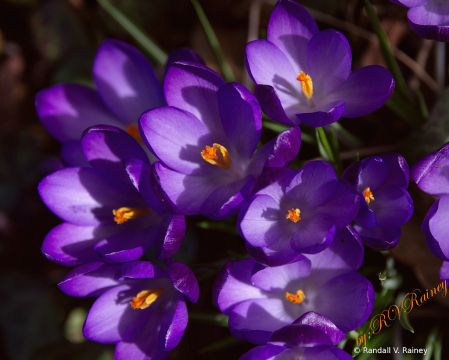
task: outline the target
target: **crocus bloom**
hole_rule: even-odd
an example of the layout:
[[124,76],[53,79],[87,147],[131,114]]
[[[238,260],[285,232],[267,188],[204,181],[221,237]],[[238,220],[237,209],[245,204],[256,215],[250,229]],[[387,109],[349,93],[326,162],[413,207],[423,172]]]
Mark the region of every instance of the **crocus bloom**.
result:
[[219,75],[206,67],[193,63],[179,62],[172,65],[167,73],[164,84],[165,97],[169,106],[151,110],[142,115],[139,123],[143,140],[160,161],[154,164],[153,183],[155,192],[174,212],[186,215],[203,214],[214,219],[223,219],[234,215],[239,209],[243,200],[245,191],[264,168],[287,166],[295,158],[299,150],[301,133],[298,126],[288,130],[256,151],[262,127],[262,118],[259,104],[252,94],[243,86],[237,83],[226,83]]
[[116,344],[115,355],[115,360],[162,360],[167,358],[169,351],[177,345],[183,336],[188,320],[188,315],[185,299],[195,303],[198,299],[199,289],[196,278],[187,266],[173,260],[166,260],[167,271],[149,262],[140,261],[123,264],[108,264],[97,262],[82,265],[72,270],[58,285],[61,290],[68,295],[81,297],[90,296],[98,297],[88,313],[83,330],[83,334],[87,339],[106,344]]
[[269,339],[267,345],[254,348],[242,356],[239,360],[297,360],[295,359],[310,360],[322,359],[331,360],[349,360],[354,359],[348,354],[335,346],[347,336],[341,331],[330,321],[324,317],[314,312],[307,312],[292,324],[274,332]]
[[449,2],[442,0],[389,0],[395,3],[409,8],[407,15],[409,23],[413,31],[423,38],[428,39],[449,42]]
[[410,176],[408,164],[400,154],[388,153],[367,158],[353,164],[345,170],[342,178],[357,187],[360,199],[360,208],[355,220],[357,224],[353,226],[361,236],[363,243],[375,249],[382,250],[387,250],[396,246],[401,235],[401,228],[410,218],[414,210],[413,202],[407,190]]
[[270,267],[285,264],[293,261],[303,253],[316,253],[328,247],[333,241],[335,232],[344,229],[353,219],[358,210],[359,204],[359,198],[355,189],[344,181],[338,180],[337,175],[329,163],[322,161],[311,161],[298,171],[291,169],[276,181],[256,193],[241,211],[238,218],[238,230],[246,242],[248,251],[255,260]]
[[156,247],[156,256],[160,259],[166,259],[174,255],[180,247],[185,231],[185,220],[183,216],[174,214],[161,204],[152,191],[148,180],[151,167],[147,155],[141,146],[132,136],[117,128],[99,125],[88,129],[81,140],[82,150],[91,167],[68,167],[51,174],[42,180],[38,188],[41,198],[50,210],[65,221],[50,231],[46,237],[42,246],[43,253],[51,260],[67,266],[71,266],[94,261],[121,262],[137,260],[155,243]]
[[274,120],[290,126],[303,123],[315,127],[320,127],[337,121],[341,116],[351,118],[366,115],[380,108],[390,97],[394,88],[394,79],[387,69],[377,65],[369,66],[351,72],[352,55],[347,39],[337,30],[327,30],[319,32],[317,25],[311,16],[302,6],[290,0],[280,0],[276,5],[270,18],[267,31],[267,40],[257,40],[249,43],[246,48],[245,59],[249,75],[256,84],[255,93],[265,113]]
[[372,312],[374,299],[374,291],[370,282],[364,277],[356,272],[363,262],[363,247],[357,234],[350,226],[337,233],[331,247],[317,254],[302,256],[299,261],[278,267],[265,267],[250,259],[228,262],[220,271],[214,284],[213,293],[215,303],[220,310],[229,317],[229,328],[234,337],[258,344],[266,344],[273,332],[291,324],[306,312],[314,311],[329,319],[343,332],[349,332],[362,325]]
[[449,279],[449,267],[447,262],[449,261],[449,228],[447,219],[449,215],[449,177],[448,173],[449,167],[449,143],[446,143],[443,147],[433,152],[422,159],[411,168],[411,176],[417,184],[420,189],[432,195],[439,197],[430,208],[422,224],[422,229],[425,235],[426,242],[429,248],[435,256],[445,261],[440,275],[445,279]]

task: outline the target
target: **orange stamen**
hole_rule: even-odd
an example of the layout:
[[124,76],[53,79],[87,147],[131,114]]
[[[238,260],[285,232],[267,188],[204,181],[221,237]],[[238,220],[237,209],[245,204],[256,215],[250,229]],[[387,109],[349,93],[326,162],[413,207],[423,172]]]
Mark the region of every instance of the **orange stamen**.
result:
[[126,132],[129,134],[137,141],[141,144],[143,144],[143,141],[139,132],[138,126],[137,123],[133,123],[133,124],[128,125],[126,129]]
[[226,148],[219,144],[214,143],[212,147],[206,146],[206,149],[201,152],[201,156],[202,156],[204,160],[213,165],[215,165],[223,169],[229,169],[232,161]]
[[117,224],[121,224],[129,220],[130,219],[132,219],[144,216],[150,211],[147,209],[131,208],[125,207],[121,207],[123,208],[115,209],[113,211],[114,219]]
[[286,299],[296,304],[300,304],[305,298],[305,295],[303,291],[299,289],[295,295],[288,292],[286,292]]
[[375,200],[372,192],[371,192],[369,187],[367,187],[362,193],[364,197],[367,204],[368,206],[370,203],[370,202]]
[[313,93],[313,85],[312,80],[310,76],[305,74],[302,70],[296,79],[301,82],[301,88],[305,96],[309,99],[312,97]]
[[293,209],[292,207],[292,210],[288,210],[288,214],[286,215],[286,219],[289,219],[295,223],[300,220],[301,220],[300,215],[300,211],[297,207],[297,209]]
[[163,294],[163,290],[160,288],[156,288],[158,289],[154,289],[144,290],[138,293],[136,297],[133,298],[133,301],[129,302],[133,308],[134,309],[144,309],[148,307],[153,303]]

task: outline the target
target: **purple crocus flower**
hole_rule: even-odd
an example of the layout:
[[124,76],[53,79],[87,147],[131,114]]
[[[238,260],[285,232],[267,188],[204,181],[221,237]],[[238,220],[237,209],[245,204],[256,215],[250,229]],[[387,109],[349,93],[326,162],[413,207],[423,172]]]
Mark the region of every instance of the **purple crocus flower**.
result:
[[423,38],[432,40],[445,41],[445,42],[449,41],[449,2],[442,0],[389,0],[395,3],[409,8],[407,15],[409,23],[413,31]]
[[363,247],[357,234],[350,226],[337,233],[331,247],[317,254],[302,256],[299,261],[278,267],[265,267],[250,259],[228,262],[220,271],[214,284],[213,292],[214,300],[218,308],[229,317],[229,329],[236,338],[259,344],[266,344],[273,332],[291,324],[302,315],[310,311],[316,312],[329,319],[343,332],[349,332],[362,325],[372,312],[374,299],[374,291],[370,282],[364,277],[356,272],[363,262]]
[[423,222],[422,227],[425,237],[427,245],[434,255],[445,261],[440,274],[442,278],[449,279],[449,228],[447,219],[449,215],[449,143],[446,143],[444,146],[428,155],[422,159],[411,168],[411,175],[414,180],[420,189],[432,195],[439,197],[433,204],[429,210]]
[[388,70],[378,65],[363,67],[351,73],[352,54],[347,39],[339,32],[335,30],[319,31],[314,19],[302,6],[291,0],[280,0],[276,5],[270,18],[267,31],[267,40],[257,40],[249,43],[246,48],[245,59],[249,75],[256,84],[255,93],[265,113],[274,120],[290,126],[303,123],[315,127],[320,127],[337,121],[341,116],[351,118],[367,115],[381,107],[390,97],[394,88],[394,79]]
[[334,346],[345,338],[345,334],[341,331],[330,321],[324,317],[314,312],[308,312],[303,315],[291,325],[286,326],[274,332],[269,339],[267,345],[254,348],[242,356],[239,360],[293,360],[297,359],[308,360],[324,359],[329,360],[349,360],[353,359],[349,354]]
[[375,249],[382,250],[387,250],[396,246],[401,235],[401,228],[410,218],[414,209],[413,201],[407,190],[410,176],[408,164],[400,154],[388,153],[367,158],[353,164],[345,170],[342,178],[357,187],[360,199],[360,208],[355,220],[357,224],[353,226],[361,236],[363,243]]
[[166,259],[174,255],[180,247],[185,231],[185,220],[183,216],[174,214],[162,205],[152,191],[149,182],[149,175],[151,168],[147,155],[138,142],[130,135],[115,127],[98,125],[87,130],[80,141],[84,155],[91,167],[68,167],[51,174],[42,180],[38,188],[41,198],[50,210],[65,221],[50,231],[44,240],[41,251],[51,260],[66,266],[71,266],[94,261],[121,262],[137,260],[155,243],[156,247],[156,255],[158,259]]
[[177,346],[183,335],[188,321],[188,315],[185,299],[194,303],[198,300],[199,290],[197,280],[189,268],[183,264],[172,260],[166,260],[167,271],[149,262],[140,261],[123,264],[108,264],[97,262],[82,265],[72,270],[58,285],[61,290],[68,295],[81,297],[92,296],[99,297],[92,306],[87,316],[82,333],[87,339],[106,344],[116,344],[115,355],[115,360],[159,360],[166,359],[170,350]]
[[329,163],[322,161],[311,161],[298,171],[291,169],[270,185],[257,192],[239,214],[237,226],[241,235],[246,240],[248,253],[257,261],[268,266],[278,266],[294,261],[303,253],[317,253],[328,247],[332,243],[335,233],[343,229],[352,221],[358,210],[359,204],[359,198],[355,189],[344,181],[338,180],[337,175]]
[[244,194],[255,178],[260,175],[264,168],[273,167],[282,167],[290,164],[298,153],[301,133],[298,126],[286,131],[256,151],[262,127],[262,119],[260,107],[254,96],[243,86],[237,83],[225,83],[220,76],[205,66],[186,62],[179,62],[172,65],[167,73],[164,84],[165,97],[169,106],[151,110],[142,115],[139,123],[143,140],[160,161],[154,164],[153,176],[153,186],[161,200],[175,212],[186,215],[203,214],[213,219],[223,219],[234,215],[239,209],[244,198]]

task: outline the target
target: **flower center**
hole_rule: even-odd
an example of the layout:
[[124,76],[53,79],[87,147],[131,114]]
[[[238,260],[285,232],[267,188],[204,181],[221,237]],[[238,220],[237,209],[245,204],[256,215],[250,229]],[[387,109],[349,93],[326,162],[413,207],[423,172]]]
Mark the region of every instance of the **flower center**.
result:
[[121,224],[129,220],[130,219],[132,219],[144,216],[150,211],[147,209],[134,208],[122,207],[123,208],[115,209],[113,211],[113,215],[115,215],[114,219],[117,224]]
[[297,304],[299,304],[305,299],[305,295],[303,291],[302,290],[298,290],[296,294],[292,294],[288,292],[286,292],[286,299],[291,302]]
[[156,288],[158,289],[154,289],[144,290],[138,293],[136,297],[133,298],[133,301],[129,302],[133,308],[134,309],[144,309],[148,307],[153,303],[163,294],[163,290],[160,288]]
[[214,143],[212,147],[206,146],[206,149],[201,152],[201,156],[202,156],[204,160],[213,165],[215,165],[223,169],[229,169],[232,162],[228,152],[226,148],[219,144]]
[[305,96],[309,99],[312,97],[313,93],[313,85],[312,80],[310,76],[305,74],[302,70],[296,79],[301,82],[301,88]]
[[292,207],[292,210],[288,210],[288,214],[286,215],[286,219],[289,219],[295,223],[300,220],[301,220],[300,215],[300,211],[297,207],[297,209],[293,209]]
[[370,202],[375,200],[372,192],[371,192],[369,187],[367,187],[362,193],[364,197],[367,204],[368,206],[370,203]]
[[133,123],[129,125],[128,125],[126,129],[126,132],[129,134],[137,141],[141,144],[143,144],[143,141],[139,132],[138,125],[137,123]]

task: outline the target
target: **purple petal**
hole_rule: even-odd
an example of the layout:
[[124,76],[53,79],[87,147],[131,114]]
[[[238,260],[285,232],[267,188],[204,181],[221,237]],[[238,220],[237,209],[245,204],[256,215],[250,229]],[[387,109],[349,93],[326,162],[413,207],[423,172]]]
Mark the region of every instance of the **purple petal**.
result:
[[413,31],[415,31],[420,36],[427,39],[442,41],[449,41],[449,8],[447,2],[429,1],[426,3],[419,6],[415,5],[407,12],[409,23]]
[[120,284],[113,278],[119,267],[118,265],[112,265],[99,262],[94,263],[90,263],[78,266],[67,274],[58,285],[59,289],[69,296],[85,297],[86,296],[99,296],[114,287]]
[[303,347],[330,346],[334,345],[331,340],[327,334],[320,329],[314,327],[309,325],[288,325],[276,331],[271,335],[269,339],[269,343],[275,345],[280,345],[284,343],[290,344],[294,346]]
[[332,29],[328,29],[320,32],[314,35],[310,40],[308,44],[306,53],[307,75],[310,75],[313,83],[313,96],[320,98],[339,88],[346,80],[351,72],[352,56],[349,44],[347,40],[341,32]]
[[91,167],[84,154],[82,150],[81,141],[79,140],[72,140],[66,142],[62,145],[61,152],[61,158],[65,165],[71,167]]
[[[275,89],[270,85],[255,85],[255,95],[259,102],[264,113],[269,117],[279,123],[290,126],[297,125],[300,123],[296,116],[289,118],[286,113],[279,98]],[[249,69],[248,64],[247,67]]]
[[216,73],[204,66],[198,64],[185,62],[181,63],[178,62],[172,65],[167,73],[164,84],[164,90],[168,105],[179,108],[192,114],[202,122],[209,130],[215,141],[223,145],[226,140],[219,114],[217,92],[220,87],[225,84],[224,80]]
[[372,228],[362,228],[356,224],[354,227],[361,237],[363,244],[364,244],[374,249],[384,251],[389,250],[395,247],[399,240],[401,235],[401,231],[400,227],[394,228],[384,228],[378,227]]
[[320,288],[314,300],[316,312],[327,318],[331,321],[340,329],[344,332],[348,332],[354,330],[366,321],[370,315],[373,309],[374,299],[374,291],[370,282],[364,277],[357,273],[346,273],[338,276],[330,280]]
[[[252,183],[253,177],[251,174],[244,179],[242,179],[242,183],[247,183],[241,189],[241,190],[234,194],[230,191],[231,195],[218,209],[212,213],[204,213],[208,218],[219,221],[233,216],[239,212],[245,202],[245,200],[249,195],[244,194],[249,194]],[[210,195],[210,198],[221,189],[229,189],[229,185],[218,189]],[[235,186],[235,184],[230,184],[230,186]]]
[[276,356],[279,355],[282,357],[291,352],[291,350],[281,346],[267,345],[265,346],[259,346],[252,349],[240,357],[239,360],[275,360],[279,357]]
[[[449,261],[449,242],[447,241],[448,229],[449,224],[447,220],[449,212],[449,195],[444,195],[437,200],[432,206],[427,214],[422,226],[426,237],[426,242],[431,250],[436,256],[445,261]],[[424,228],[428,226],[428,230]]]
[[373,211],[373,210],[369,208],[361,192],[359,192],[360,204],[359,210],[357,214],[354,219],[360,226],[367,228],[373,228],[377,226],[377,223],[376,216]]
[[378,226],[386,228],[399,227],[406,223],[411,217],[414,208],[412,199],[406,190],[397,186],[393,185],[384,188],[380,191],[379,191],[375,201],[370,204],[371,208],[376,215],[377,222]]
[[411,170],[411,175],[414,180],[420,189],[432,195],[439,196],[449,193],[449,143],[446,143],[444,146],[426,156],[413,166]]
[[145,208],[146,204],[134,189],[123,184],[122,182],[108,174],[98,170],[89,168],[66,168],[53,173],[42,180],[38,187],[39,192],[42,199],[49,209],[62,219],[77,225],[96,225],[101,222],[113,224],[113,217],[112,210],[124,206],[138,208]]
[[198,53],[192,49],[188,47],[182,47],[174,50],[169,54],[164,68],[165,69],[164,73],[166,74],[173,63],[178,62],[192,62],[200,64],[205,65],[204,61]]
[[133,158],[128,160],[124,161],[124,167],[127,174],[132,183],[139,192],[146,202],[157,214],[161,215],[165,212],[165,208],[156,196],[151,188],[150,181],[151,166],[148,162]]
[[179,300],[173,303],[177,305],[172,307],[174,311],[169,311],[172,309],[166,309],[163,317],[161,323],[161,328],[159,334],[158,349],[170,350],[177,346],[181,339],[183,335],[187,325],[188,321],[188,316],[187,307],[184,298],[182,294],[178,294],[177,297]]
[[258,192],[263,191],[263,189],[267,187],[271,184],[276,182],[283,176],[289,173],[296,172],[292,169],[287,167],[275,167],[273,168],[266,168],[258,178],[252,183],[249,196],[254,196]]
[[276,45],[288,58],[290,62],[294,67],[296,71],[296,77],[300,71],[305,69],[305,55],[308,42],[311,37],[319,31],[317,25],[311,15],[300,5],[295,2],[288,0],[281,0],[276,5],[271,15],[267,31],[267,36],[268,40]]
[[141,53],[131,46],[123,42],[116,40],[109,39],[104,41],[98,49],[93,68],[93,79],[100,95],[106,105],[124,122],[128,124],[136,123],[143,112],[153,108],[165,105],[162,89],[151,65]]
[[405,189],[407,189],[409,184],[410,176],[410,172],[409,167],[406,161],[400,154],[392,153],[386,153],[378,156],[389,166],[389,171],[388,176],[383,185],[383,186],[396,185]]
[[121,129],[109,126],[97,125],[86,130],[83,135],[81,141],[83,152],[90,165],[94,168],[108,173],[123,181],[125,184],[129,184],[129,178],[124,169],[123,160],[130,158],[135,158],[148,163],[148,158],[145,152],[133,137]]
[[61,142],[65,142],[71,140],[78,140],[85,129],[98,123],[111,125],[120,127],[124,126],[105,106],[95,90],[89,88],[84,86],[72,84],[62,84],[53,86],[43,90],[36,95],[35,104],[38,116],[44,126],[51,135]]
[[363,170],[360,174],[358,184],[354,184],[362,193],[368,186],[372,192],[374,192],[374,196],[375,198],[375,193],[384,183],[387,178],[389,171],[389,166],[379,157],[371,157],[362,161]]
[[374,65],[370,65],[356,70],[351,73],[345,83],[338,89],[328,96],[328,101],[332,101],[343,100],[346,104],[344,111],[342,116],[352,118],[366,115],[378,109],[385,104],[390,97],[394,89],[395,84],[394,79],[390,72],[382,66]]
[[[209,164],[202,158],[201,153],[208,146],[212,146],[216,141],[211,136],[206,126],[193,115],[185,111],[171,107],[164,107],[149,111],[142,115],[139,124],[146,140],[151,147],[158,158],[173,169],[184,174],[191,174],[199,171]],[[228,144],[220,144],[226,147]]]
[[146,261],[133,261],[135,262],[126,263],[121,266],[117,271],[115,275],[116,279],[121,281],[127,278],[135,279],[164,278],[168,278],[168,274],[165,270],[158,266],[150,262]]
[[335,230],[335,226],[332,221],[327,215],[318,213],[308,218],[304,218],[301,220],[297,229],[293,235],[291,242],[291,247],[296,251],[303,253],[316,253],[324,250],[331,244],[334,238]]
[[272,267],[279,266],[294,262],[302,259],[304,256],[291,248],[291,241],[277,241],[272,245],[268,247],[264,247],[260,248],[251,246],[249,243],[246,243],[246,248],[250,256],[254,258],[258,262],[264,265]]
[[220,115],[223,125],[224,131],[232,149],[237,153],[239,157],[247,158],[251,158],[257,147],[260,137],[262,126],[262,116],[261,109],[257,100],[243,85],[236,83],[230,83],[222,86],[218,91],[218,103]]
[[195,276],[191,270],[185,265],[181,263],[174,260],[165,260],[165,264],[166,264],[169,275],[174,287],[186,297],[190,301],[194,303],[198,302],[199,293],[199,289],[198,282]]
[[449,262],[445,261],[444,261],[440,270],[440,279],[443,281],[447,281],[449,278]]
[[[67,223],[62,223],[51,230],[46,236],[42,245],[41,252],[50,260],[63,266],[72,266],[101,260],[101,257],[94,251],[93,247],[99,240],[103,238],[103,235],[98,234],[98,230],[102,231],[103,227],[82,226],[78,226]],[[110,232],[111,227],[107,227]]]
[[429,2],[429,0],[389,0],[399,5],[407,7],[415,7],[421,5],[423,5]]
[[322,111],[311,112],[297,113],[296,116],[300,122],[315,127],[322,127],[333,123],[337,121],[342,115],[345,109],[345,102],[340,100],[336,101],[329,102],[323,105],[321,109]]
[[181,246],[183,240],[185,235],[186,226],[185,217],[182,215],[173,214],[166,217],[164,226],[168,221],[168,225],[162,227],[162,234],[156,242],[155,247],[155,252],[157,260],[165,260],[175,255]]

